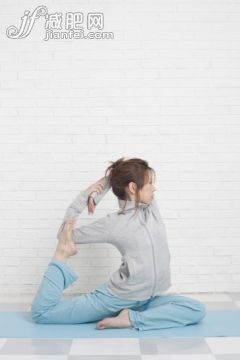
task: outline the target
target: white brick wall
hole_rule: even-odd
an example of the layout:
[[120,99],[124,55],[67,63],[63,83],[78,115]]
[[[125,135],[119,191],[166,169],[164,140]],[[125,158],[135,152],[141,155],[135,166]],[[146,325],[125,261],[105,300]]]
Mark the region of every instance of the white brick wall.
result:
[[[169,245],[172,256],[171,267],[174,290],[182,292],[227,291],[240,291],[240,225],[239,221],[240,213],[240,44],[240,1],[221,0],[195,1],[173,0],[159,1],[69,1],[44,1],[50,12],[104,12],[105,30],[114,32],[114,40],[44,40],[44,20],[39,19],[28,38],[15,40],[6,37],[6,28],[11,25],[19,26],[25,9],[32,11],[41,3],[34,1],[0,1],[0,95],[0,207],[1,229],[0,252],[0,294],[34,294],[56,246],[56,234],[67,207],[80,191],[102,176],[109,162],[122,156],[146,158],[157,173],[157,200],[167,228]],[[119,252],[109,244],[91,245],[85,244],[80,246],[79,254],[68,261],[80,278],[65,293],[89,292],[106,279],[120,264]],[[84,211],[81,223],[86,224],[118,208],[113,192],[107,194],[92,218]]]

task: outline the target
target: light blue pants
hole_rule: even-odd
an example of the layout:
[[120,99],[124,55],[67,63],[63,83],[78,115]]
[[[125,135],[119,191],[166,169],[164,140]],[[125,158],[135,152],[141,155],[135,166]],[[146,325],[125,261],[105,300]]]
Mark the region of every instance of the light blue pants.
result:
[[31,308],[32,319],[37,323],[48,324],[75,324],[92,322],[96,322],[107,317],[117,316],[123,308],[128,308],[131,327],[140,330],[147,330],[177,327],[198,323],[206,314],[205,306],[199,301],[187,297],[176,295],[167,295],[151,297],[150,299],[141,301],[132,300],[128,300],[116,297],[107,291],[106,287],[106,283],[101,284],[98,288],[89,293],[78,296],[72,299],[61,299],[63,290],[70,286],[77,279],[77,275],[73,272],[69,266],[59,260],[53,259],[48,266],[38,290],[33,300]]

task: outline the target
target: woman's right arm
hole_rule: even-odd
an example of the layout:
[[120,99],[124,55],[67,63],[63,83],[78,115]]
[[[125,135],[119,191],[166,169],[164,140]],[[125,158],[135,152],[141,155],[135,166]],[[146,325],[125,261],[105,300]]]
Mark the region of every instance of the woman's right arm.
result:
[[72,233],[72,237],[73,241],[77,244],[102,243],[108,243],[111,235],[112,233],[113,225],[112,227],[113,219],[112,214],[107,214],[106,216],[95,221],[89,224],[80,226],[77,224],[74,225]]

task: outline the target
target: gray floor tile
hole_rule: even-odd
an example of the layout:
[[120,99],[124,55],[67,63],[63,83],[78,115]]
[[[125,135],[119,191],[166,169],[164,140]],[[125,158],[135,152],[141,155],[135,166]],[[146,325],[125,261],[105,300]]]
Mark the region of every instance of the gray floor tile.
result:
[[157,339],[159,338],[151,339],[145,339],[141,338],[140,340],[139,338],[141,354],[181,354],[207,354],[212,353],[209,347],[203,338],[173,338]]
[[228,294],[232,299],[233,301],[237,300],[238,302],[240,299],[240,293],[228,293]]
[[72,341],[71,339],[28,339],[22,338],[24,339],[8,339],[0,350],[0,355],[5,354],[17,354],[21,355],[22,354],[27,355],[31,354],[48,355],[55,355],[59,354],[60,355],[69,354]]
[[218,360],[240,360],[240,354],[219,354],[221,355],[217,354],[219,355],[215,355],[215,359]]
[[68,360],[141,360],[141,356],[121,355],[120,356],[116,355],[98,355],[94,356],[88,355],[90,356],[78,355],[72,355],[68,357]]

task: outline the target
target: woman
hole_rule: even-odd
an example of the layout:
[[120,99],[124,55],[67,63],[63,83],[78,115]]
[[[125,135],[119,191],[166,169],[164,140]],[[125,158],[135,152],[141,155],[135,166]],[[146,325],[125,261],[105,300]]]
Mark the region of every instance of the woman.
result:
[[[139,330],[149,330],[183,326],[199,322],[205,316],[206,312],[204,305],[197,300],[177,295],[164,295],[165,291],[171,287],[170,259],[165,226],[162,220],[154,195],[155,171],[149,166],[147,161],[137,158],[128,159],[120,158],[106,169],[104,177],[80,193],[67,210],[57,235],[59,241],[53,257],[44,275],[38,291],[33,301],[31,309],[33,320],[38,323],[73,324],[91,322],[97,322],[96,329],[129,327]],[[76,245],[85,243],[108,243],[116,246],[122,256],[122,262],[120,268],[111,275],[109,280],[99,286],[92,292],[66,300],[61,300],[62,292],[76,280],[77,276],[66,263],[69,256],[75,255],[78,251]],[[120,211],[110,213],[89,225],[79,226],[76,220],[87,205],[89,213],[93,213],[95,207],[110,188],[117,197]]]

